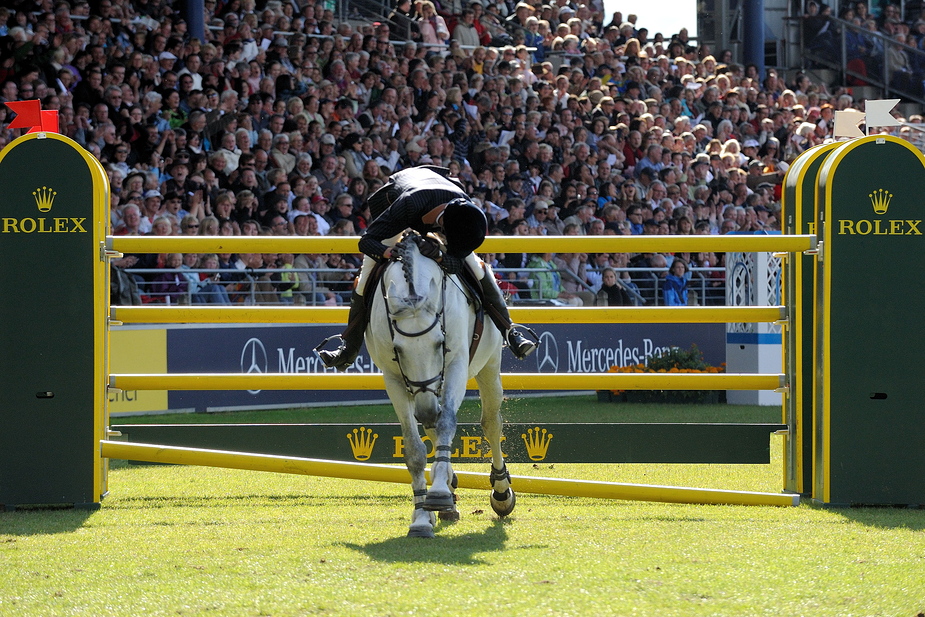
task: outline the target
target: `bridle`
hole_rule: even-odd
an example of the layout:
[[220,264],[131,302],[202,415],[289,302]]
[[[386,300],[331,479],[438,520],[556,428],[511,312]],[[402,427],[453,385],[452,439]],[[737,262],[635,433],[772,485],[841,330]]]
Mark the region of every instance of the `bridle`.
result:
[[[380,284],[381,293],[385,307],[388,327],[393,345],[394,354],[393,359],[398,366],[408,394],[413,397],[420,393],[429,392],[440,398],[443,389],[446,366],[446,359],[448,351],[446,344],[446,327],[445,318],[447,274],[443,272],[441,279],[441,303],[439,309],[435,312],[434,319],[425,329],[415,332],[408,332],[400,328],[390,309],[385,284],[386,277],[382,277]],[[398,349],[394,344],[396,332],[401,335],[408,338],[415,338],[420,337],[428,333],[439,325],[442,336],[441,348],[443,361],[439,373],[430,379],[422,380],[412,380],[408,378],[403,367]],[[406,279],[410,285],[411,264],[403,259],[406,249],[403,240],[394,246],[396,256],[392,259],[402,262],[403,271]]]

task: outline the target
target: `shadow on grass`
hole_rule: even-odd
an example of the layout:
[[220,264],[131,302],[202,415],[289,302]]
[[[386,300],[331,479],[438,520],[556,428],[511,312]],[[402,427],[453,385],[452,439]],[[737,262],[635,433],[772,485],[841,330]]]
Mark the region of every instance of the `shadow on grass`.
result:
[[66,533],[70,533],[82,527],[94,512],[90,510],[77,508],[24,508],[8,512],[0,511],[0,536],[19,536],[50,535]]
[[408,498],[404,496],[374,495],[346,495],[340,498],[328,495],[319,496],[304,494],[295,494],[285,495],[268,493],[264,494],[253,493],[247,494],[220,496],[174,495],[123,497],[108,503],[106,507],[110,510],[123,510],[173,508],[222,508],[246,506],[273,507],[329,507],[342,503],[346,505],[383,505],[394,507],[408,502]]
[[888,529],[908,529],[914,531],[920,531],[925,530],[925,511],[919,508],[883,506],[877,507],[825,508],[830,512],[839,515],[848,520],[871,528]]
[[440,522],[435,530],[436,538],[430,539],[399,537],[364,545],[342,544],[344,547],[361,552],[376,561],[392,563],[434,563],[464,565],[482,565],[487,562],[475,556],[482,553],[504,550],[507,539],[506,527],[509,523],[503,520],[495,520],[482,532],[465,534],[457,536],[441,536],[441,530],[445,530],[448,525]]

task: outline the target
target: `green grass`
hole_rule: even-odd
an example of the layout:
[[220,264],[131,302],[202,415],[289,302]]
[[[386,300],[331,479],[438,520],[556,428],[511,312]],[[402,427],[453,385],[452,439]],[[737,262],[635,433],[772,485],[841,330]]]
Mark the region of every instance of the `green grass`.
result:
[[[487,491],[461,491],[462,521],[441,526],[434,541],[403,538],[410,514],[409,490],[403,486],[197,468],[120,466],[112,471],[110,495],[99,512],[23,512],[0,514],[0,615],[346,615],[495,614],[499,609],[510,615],[914,615],[925,607],[925,544],[922,513],[894,509],[830,511],[801,508],[724,507],[634,503],[521,495],[515,515],[501,523],[488,512]],[[772,466],[612,466],[561,465],[514,470],[521,474],[776,490],[779,447]]]
[[[147,615],[287,616],[292,615],[652,615],[666,616],[749,615],[859,615],[912,616],[925,609],[925,512],[919,510],[778,508],[639,503],[520,494],[514,515],[501,522],[490,511],[487,491],[460,490],[462,521],[439,525],[434,541],[404,538],[411,512],[409,488],[401,485],[175,466],[131,466],[115,462],[110,475],[110,492],[99,512],[47,511],[0,513],[0,615]],[[514,474],[779,492],[782,442],[773,436],[771,465],[514,465]],[[611,421],[622,415],[637,421],[677,414],[721,413],[722,409],[610,409],[618,405],[579,405],[572,398],[566,407],[584,422],[595,407]],[[557,401],[523,399],[509,404],[508,417],[537,406],[551,413]],[[774,415],[749,421],[776,421],[778,410],[734,410],[734,415]],[[486,472],[485,465],[460,465],[462,469]]]

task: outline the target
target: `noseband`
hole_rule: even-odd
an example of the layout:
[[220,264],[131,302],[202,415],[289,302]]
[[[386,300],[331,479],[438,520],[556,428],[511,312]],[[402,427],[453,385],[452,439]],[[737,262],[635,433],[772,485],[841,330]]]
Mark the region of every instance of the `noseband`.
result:
[[[446,365],[446,358],[448,350],[446,346],[446,329],[445,316],[447,275],[443,273],[441,284],[441,303],[439,309],[435,312],[434,319],[429,326],[422,330],[415,332],[409,332],[400,328],[390,309],[385,284],[385,276],[381,280],[380,288],[385,307],[390,335],[393,345],[394,354],[393,359],[398,366],[407,391],[412,398],[418,394],[428,392],[439,398],[442,394]],[[443,337],[441,345],[442,350],[442,362],[440,372],[432,378],[425,380],[412,380],[408,378],[402,364],[399,352],[394,343],[396,333],[408,338],[415,338],[420,337],[428,333],[439,325]],[[398,249],[396,260],[401,261],[406,280],[410,283],[410,262],[404,261],[405,248],[401,242],[394,247]]]

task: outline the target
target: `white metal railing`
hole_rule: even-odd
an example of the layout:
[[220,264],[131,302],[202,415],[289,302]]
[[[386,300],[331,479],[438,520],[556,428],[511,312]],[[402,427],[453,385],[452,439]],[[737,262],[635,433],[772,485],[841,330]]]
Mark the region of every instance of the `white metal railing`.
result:
[[[153,269],[129,268],[124,271],[133,277],[143,303],[174,304],[173,297],[180,296],[178,304],[210,304],[281,305],[294,304],[312,306],[337,305],[348,303],[352,287],[352,280],[359,270],[355,268],[297,268],[287,269],[273,268],[251,269],[177,269],[163,268]],[[698,268],[693,266],[687,288],[696,293],[696,304],[703,306],[722,306],[726,304],[725,267]],[[668,268],[628,268],[612,268],[618,273],[628,273],[633,284],[627,291],[636,300],[638,305],[653,306],[665,305],[661,293],[661,281]],[[272,297],[285,282],[268,278],[283,273],[296,274],[298,287],[292,289],[292,300],[267,301],[266,296]],[[533,281],[529,275],[551,271],[543,268],[494,268],[500,274],[517,273],[526,284],[525,295],[530,294]],[[170,282],[153,280],[161,274],[179,274],[186,287],[185,291],[162,291],[159,286]],[[223,301],[223,294],[191,288],[188,277],[200,278],[200,274],[210,275],[200,285],[216,284],[222,286],[228,296],[228,302]],[[576,279],[570,271],[555,269],[562,278]],[[536,303],[531,297],[517,299],[512,303]],[[576,281],[584,290],[597,291],[584,281]],[[344,280],[331,280],[330,275],[342,275]],[[598,269],[588,268],[589,272],[600,274]],[[220,275],[220,280],[216,281],[210,277]]]

